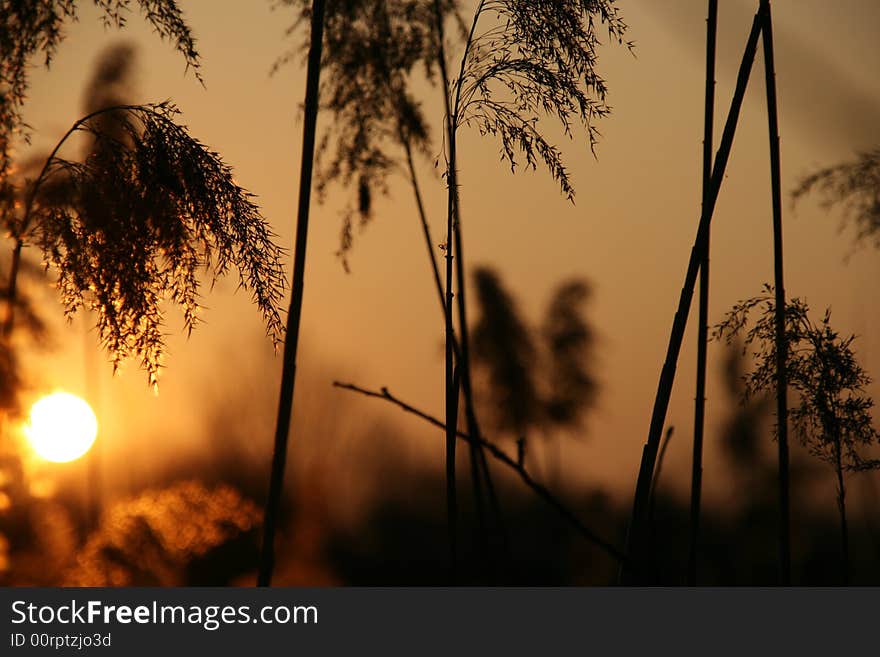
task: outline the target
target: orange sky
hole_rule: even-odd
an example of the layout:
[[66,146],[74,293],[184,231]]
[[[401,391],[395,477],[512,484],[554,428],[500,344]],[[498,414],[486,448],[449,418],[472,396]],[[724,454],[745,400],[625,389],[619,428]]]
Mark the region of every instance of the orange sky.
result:
[[[596,285],[591,317],[599,332],[601,399],[586,442],[567,447],[567,481],[601,482],[629,496],[647,429],[654,392],[699,213],[705,11],[702,0],[620,0],[636,46],[634,57],[614,45],[601,50],[601,69],[609,83],[614,114],[598,126],[603,135],[596,160],[582,144],[562,143],[578,194],[575,207],[565,201],[544,171],[513,175],[498,161],[497,144],[465,132],[460,148],[463,217],[468,263],[495,265],[527,314],[537,319],[555,284],[570,276],[586,276]],[[51,71],[35,70],[26,111],[36,147],[50,146],[79,115],[80,94],[99,50],[124,36],[140,46],[140,101],[176,101],[190,130],[235,168],[238,181],[254,192],[285,246],[291,249],[301,140],[297,111],[304,89],[304,71],[292,66],[269,78],[269,67],[287,45],[282,39],[290,16],[266,3],[193,0],[183,3],[203,58],[206,89],[184,71],[182,59],[133,15],[125,32],[103,31],[95,11],[85,2],[80,22],[70,28]],[[390,197],[378,203],[375,222],[358,237],[347,276],[335,258],[343,197],[331,195],[325,206],[313,206],[305,296],[298,403],[320,417],[294,429],[293,440],[329,444],[364,421],[397,421],[406,430],[420,429],[412,451],[441,460],[441,438],[375,401],[344,406],[347,418],[335,412],[347,394],[329,387],[334,378],[389,388],[437,415],[442,409],[442,323],[408,186],[396,180]],[[129,469],[158,449],[187,450],[206,442],[205,414],[219,401],[245,396],[257,400],[244,417],[256,451],[268,450],[280,364],[264,341],[258,315],[230,279],[206,298],[205,324],[188,340],[170,337],[168,365],[155,398],[134,362],[113,382],[102,368],[98,409],[112,451],[125,454]],[[774,3],[784,190],[791,190],[801,175],[880,142],[880,89],[876,83],[878,6],[864,1],[779,0]],[[711,323],[738,299],[755,294],[772,278],[769,178],[762,61],[759,53],[713,225]],[[857,344],[867,370],[880,378],[880,336],[870,330],[879,317],[869,301],[880,272],[880,254],[870,249],[852,250],[851,234],[809,200],[794,213],[786,199],[786,286],[791,295],[805,296],[817,312],[832,304],[837,328],[862,335]],[[725,116],[755,1],[721,2],[716,136]],[[683,472],[690,464],[695,329],[690,326],[668,419],[678,429],[665,472]],[[85,390],[84,361],[104,356],[84,355],[83,323],[80,319],[69,329],[61,328],[52,357],[41,360],[43,385]],[[712,481],[717,472],[711,433],[722,418],[717,377],[709,376],[707,483],[711,499],[728,494]],[[445,191],[430,161],[420,168],[434,231],[440,242]],[[440,97],[433,91],[424,100],[437,124],[441,118]],[[721,349],[712,344],[709,358],[720,361]],[[169,328],[176,331],[181,322],[172,314]]]

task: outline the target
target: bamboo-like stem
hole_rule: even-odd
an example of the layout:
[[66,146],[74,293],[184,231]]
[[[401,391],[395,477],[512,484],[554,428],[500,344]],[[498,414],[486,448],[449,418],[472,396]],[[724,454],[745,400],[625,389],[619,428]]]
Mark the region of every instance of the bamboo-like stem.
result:
[[445,325],[445,409],[446,431],[446,487],[448,538],[450,545],[450,564],[451,582],[455,582],[457,567],[457,507],[455,466],[456,454],[456,438],[458,414],[458,383],[455,376],[453,343],[454,333],[452,314],[453,308],[453,231],[455,192],[455,177],[454,168],[455,156],[453,120],[449,95],[449,80],[445,52],[445,32],[443,22],[443,16],[439,0],[435,0],[434,4],[436,28],[438,35],[439,62],[444,97],[446,137],[448,141],[447,184],[448,188],[445,257],[444,321]]
[[[474,41],[477,26],[486,2],[482,0],[476,8],[461,60],[459,74],[455,84],[455,99],[452,111],[452,133],[450,137],[450,170],[454,172],[454,184],[449,185],[455,200],[453,204],[454,218],[452,223],[456,258],[456,274],[459,339],[462,366],[461,380],[465,406],[465,417],[469,433],[479,439],[481,434],[474,402],[470,364],[469,339],[469,329],[467,320],[466,285],[457,166],[454,146],[461,116],[461,101],[462,85],[468,57]],[[490,557],[481,489],[477,482],[480,476],[484,478],[491,507],[500,532],[505,555],[509,554],[509,543],[502,512],[492,479],[487,460],[479,440],[469,446],[480,530],[480,540],[484,563],[491,568],[492,562]]]
[[[651,483],[669,403],[679,355],[700,266],[705,256],[710,223],[728,161],[742,104],[755,55],[763,21],[760,9],[754,19],[739,71],[735,90],[717,154],[714,162],[711,188],[705,206],[702,210],[696,236],[689,260],[684,283],[673,323],[665,360],[659,381],[647,441],[644,447],[634,497],[632,514],[627,539],[627,556],[632,563],[640,564],[643,556],[641,552],[645,546],[646,525]],[[621,580],[625,579],[626,572],[621,571]]]
[[[441,308],[445,319],[447,312],[447,304],[444,300],[444,291],[433,243],[412,154],[412,147],[401,126],[398,126],[398,138],[405,152],[409,178],[414,195],[423,235]],[[450,523],[449,535],[451,572],[451,580],[455,579],[456,544],[457,508],[455,477],[455,443],[453,440],[451,451],[447,445],[447,495]],[[478,521],[481,539],[485,536],[483,498],[480,465],[471,451],[471,475],[478,512]],[[444,89],[448,89],[448,76],[445,66],[445,49],[443,41],[442,13],[435,4],[436,21],[441,24],[438,32],[440,43],[438,50],[438,57],[441,62],[441,73]],[[461,363],[461,351],[454,332],[451,335],[453,363]],[[454,377],[456,389],[455,394],[457,410],[461,384],[460,372],[455,365]],[[491,564],[488,554],[486,540],[480,540],[484,563]],[[492,482],[487,478],[489,488],[493,495]]]
[[835,440],[835,469],[837,480],[837,501],[840,518],[842,569],[842,584],[847,587],[850,583],[851,571],[850,561],[848,529],[846,511],[846,492],[843,471],[841,448],[840,440],[838,436]]
[[649,517],[652,547],[651,552],[655,557],[650,570],[652,577],[656,578],[658,574],[658,569],[656,543],[657,528],[655,515],[657,498],[657,489],[663,469],[666,454],[674,432],[674,427],[669,427],[666,433],[659,452],[655,470],[653,475],[650,495],[649,510]]
[[[445,314],[444,290],[436,257],[434,251],[434,245],[421,192],[421,187],[415,167],[411,144],[401,131],[399,131],[398,138],[405,152],[410,185],[413,191],[423,236],[429,260],[441,310]],[[458,342],[453,333],[453,351],[456,361],[460,356]]]
[[[400,139],[405,151],[411,186],[413,190],[425,242],[442,311],[446,313],[443,287],[438,266],[433,249],[433,244],[412,156],[412,150],[409,141],[401,134]],[[454,451],[451,456],[447,450],[447,497],[450,511],[448,515],[453,523],[453,527],[457,526],[456,517],[457,505],[455,481],[455,464]],[[455,566],[457,550],[456,542],[457,538],[455,529],[450,529],[449,536],[451,569],[450,578],[454,582],[456,578]],[[481,501],[480,475],[478,462],[471,458],[471,474],[474,487],[475,498]],[[453,333],[452,340],[452,348],[455,362],[460,362],[461,358],[458,342]],[[460,391],[460,373],[457,367],[454,375],[456,394]],[[480,530],[483,534],[483,523],[482,504],[478,502]],[[489,563],[486,553],[483,560]]]
[[665,457],[674,432],[674,427],[669,427],[666,433],[660,449],[654,474],[652,479],[651,496],[651,516],[653,520],[654,511],[656,507],[656,496],[658,483],[663,470],[663,466],[665,462]]
[[[469,336],[466,309],[466,287],[461,223],[458,214],[458,204],[456,200],[456,217],[453,223],[456,259],[456,272],[459,348],[461,356],[459,360],[461,388],[464,395],[465,417],[468,433],[479,439],[481,434],[474,406],[470,367]],[[482,562],[492,577],[493,562],[489,553],[487,520],[481,479],[485,476],[488,493],[497,507],[497,501],[485,457],[479,441],[469,443],[471,474],[477,514],[479,547]]]
[[[701,264],[698,309],[698,342],[692,467],[687,585],[696,586],[702,482],[702,460],[705,417],[705,400],[708,336],[709,264],[710,234],[707,230],[706,251]],[[709,0],[708,6],[707,29],[704,129],[703,149],[702,206],[706,205],[711,180],[714,114],[715,60],[718,0]]]
[[[476,10],[461,60],[459,74],[454,85],[455,103],[450,100],[451,87],[445,56],[443,20],[439,0],[435,0],[434,7],[438,33],[440,69],[444,92],[448,162],[447,171],[448,200],[447,207],[446,274],[446,393],[447,459],[454,458],[458,413],[458,392],[451,389],[449,383],[452,357],[458,356],[461,391],[464,395],[466,420],[469,432],[479,437],[480,433],[474,406],[469,361],[468,331],[466,309],[466,284],[463,263],[457,171],[457,136],[461,96],[461,86],[467,60],[485,0],[481,0]],[[501,511],[485,455],[480,443],[470,443],[471,474],[477,509],[481,554],[487,567],[492,566],[489,552],[481,478],[485,480],[487,494],[507,548],[507,540]],[[457,288],[459,317],[458,355],[454,347],[455,337],[452,315],[453,309],[453,261]],[[447,465],[447,472],[454,471],[454,466]]]
[[[401,132],[399,138],[405,152],[410,183],[413,190],[423,235],[442,312],[446,311],[442,281],[434,252],[434,247],[421,194],[419,181],[414,165],[411,145]],[[498,503],[491,477],[488,472],[488,466],[482,450],[478,447],[479,453],[477,459],[471,458],[471,474],[475,490],[475,496],[478,501],[478,510],[482,511],[482,490],[480,486],[480,479],[485,477],[488,493],[493,507],[497,507]],[[461,353],[457,338],[453,333],[452,340],[452,348],[455,362],[461,362]],[[491,565],[491,559],[484,555],[486,562]],[[483,522],[482,512],[480,514],[480,522]],[[472,402],[465,402],[472,408]],[[483,547],[486,547],[485,542],[481,542]]]
[[[627,561],[625,556],[621,550],[599,536],[582,522],[577,516],[546,487],[532,478],[522,462],[511,457],[493,443],[483,438],[475,438],[467,433],[457,430],[456,437],[468,443],[477,443],[497,461],[516,473],[526,486],[551,506],[586,539],[623,564]],[[333,382],[333,386],[373,398],[385,400],[441,429],[446,429],[446,423],[408,404],[395,396],[385,386],[378,391],[366,389],[351,383]]]
[[761,0],[760,7],[764,15],[763,40],[770,156],[773,216],[775,311],[777,429],[779,484],[779,544],[780,582],[784,587],[791,584],[790,507],[790,490],[787,398],[787,360],[788,346],[785,333],[785,303],[781,190],[780,155],[771,9],[769,0]]
[[295,384],[297,352],[303,295],[306,252],[319,94],[320,65],[322,49],[325,4],[325,0],[313,0],[310,30],[310,44],[308,57],[301,171],[291,299],[287,322],[283,353],[283,367],[269,488],[264,516],[262,546],[259,565],[258,586],[270,586],[274,567],[274,544],[286,463]]

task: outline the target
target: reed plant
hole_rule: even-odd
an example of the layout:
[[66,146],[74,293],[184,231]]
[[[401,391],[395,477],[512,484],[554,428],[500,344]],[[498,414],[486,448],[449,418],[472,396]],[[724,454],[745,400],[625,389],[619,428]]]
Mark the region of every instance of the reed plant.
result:
[[[806,300],[793,297],[785,309],[786,370],[787,384],[797,395],[788,415],[794,433],[807,448],[810,454],[831,466],[835,474],[837,507],[840,518],[842,584],[849,584],[851,573],[845,478],[846,473],[880,469],[880,460],[864,456],[863,451],[880,445],[880,435],[872,424],[873,399],[866,392],[872,380],[858,362],[853,346],[855,336],[841,336],[831,325],[831,312],[827,309],[819,321],[812,320]],[[713,330],[714,337],[729,342],[743,338],[743,353],[751,353],[755,366],[745,375],[744,401],[776,390],[779,374],[777,364],[778,354],[776,296],[773,287],[765,284],[762,294],[738,303]],[[777,415],[773,433],[778,441],[786,417]]]

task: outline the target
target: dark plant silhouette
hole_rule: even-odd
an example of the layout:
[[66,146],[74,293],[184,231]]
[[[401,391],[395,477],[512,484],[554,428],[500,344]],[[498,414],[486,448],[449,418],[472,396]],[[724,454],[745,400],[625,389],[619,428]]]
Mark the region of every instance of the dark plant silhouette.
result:
[[[8,310],[2,329],[6,337],[12,332],[22,248],[30,242],[41,248],[46,264],[57,271],[59,287],[68,316],[82,306],[96,310],[99,339],[109,351],[116,367],[128,355],[136,355],[155,385],[163,348],[161,301],[167,297],[183,307],[186,330],[191,331],[197,321],[200,268],[221,276],[234,266],[240,270],[242,286],[250,289],[267,322],[269,335],[279,341],[282,328],[277,305],[284,284],[279,249],[273,244],[271,231],[248,193],[234,183],[230,168],[174,121],[179,112],[170,102],[136,106],[123,102],[133,54],[129,46],[118,46],[104,54],[86,92],[86,115],[72,126],[44,161],[39,173],[16,190],[8,178],[10,139],[24,131],[20,110],[27,87],[26,68],[32,55],[43,53],[48,66],[63,36],[64,21],[76,19],[77,2],[12,2],[5,17],[11,28],[1,41],[3,82],[9,87],[2,104],[3,168],[0,176],[5,196],[16,195],[20,201],[2,217],[15,242],[7,285]],[[191,32],[175,2],[168,0],[139,0],[138,4],[161,37],[171,39],[198,76],[199,62]],[[105,23],[123,27],[130,1],[95,2],[103,10]],[[90,136],[89,150],[81,161],[61,157],[62,149],[74,133]]]
[[841,207],[844,214],[844,219],[854,224],[857,232],[857,238],[861,240],[873,240],[875,246],[880,246],[880,149],[875,149],[858,154],[854,160],[819,170],[804,178],[791,195],[796,201],[811,193],[819,194],[824,208]]
[[612,0],[570,0],[536,4],[514,0],[484,0],[477,5],[469,37],[465,44],[460,72],[453,84],[452,129],[471,126],[500,140],[502,158],[515,170],[520,156],[528,168],[535,168],[539,161],[545,165],[566,196],[573,199],[574,190],[558,148],[548,142],[539,129],[540,118],[548,117],[558,120],[567,135],[571,136],[574,122],[584,125],[591,147],[599,136],[593,121],[608,114],[606,83],[596,70],[600,40],[598,24],[606,28],[610,39],[622,44],[626,28]]
[[[58,287],[68,316],[84,306],[96,312],[98,336],[111,355],[115,367],[130,354],[139,358],[152,384],[156,384],[163,348],[161,302],[167,298],[182,306],[186,331],[194,329],[199,309],[199,270],[204,269],[220,277],[233,267],[239,269],[242,286],[251,291],[274,341],[281,340],[282,326],[277,306],[284,284],[280,250],[272,241],[272,233],[249,194],[234,182],[231,169],[175,121],[179,111],[169,102],[147,105],[124,105],[96,110],[76,122],[51,152],[37,178],[30,184],[21,216],[14,221],[13,232],[16,241],[9,293],[14,298],[17,270],[16,259],[27,241],[39,246],[48,265],[58,272]],[[74,133],[86,133],[94,139],[90,155],[82,162],[60,157],[61,147]],[[63,194],[40,194],[44,185],[57,187]],[[107,114],[113,114],[112,129],[104,131]],[[13,318],[10,312],[4,330],[8,333]]]
[[493,425],[500,432],[512,433],[517,438],[524,438],[533,427],[541,421],[542,412],[540,396],[536,379],[537,351],[531,331],[519,314],[513,300],[503,287],[499,277],[493,270],[481,267],[475,270],[474,277],[479,317],[473,329],[474,355],[475,368],[485,369],[488,381],[487,396],[491,403]]
[[769,142],[772,213],[775,305],[776,310],[775,323],[776,357],[776,394],[778,425],[777,439],[779,478],[779,527],[780,583],[785,586],[789,585],[791,579],[790,496],[789,449],[788,445],[787,354],[788,345],[785,334],[785,313],[786,303],[784,279],[781,172],[775,73],[775,64],[773,40],[771,5],[769,0],[761,0],[760,9],[764,15],[762,31]]
[[[431,141],[422,108],[410,90],[413,74],[422,69],[429,83],[434,82],[438,65],[446,88],[447,79],[442,38],[438,42],[437,33],[446,17],[453,16],[461,23],[456,10],[457,3],[449,0],[398,0],[393,1],[357,0],[330,5],[326,14],[322,63],[321,108],[334,117],[317,147],[317,190],[322,198],[330,185],[336,182],[354,191],[344,211],[339,254],[346,269],[357,216],[362,227],[373,216],[375,195],[388,192],[387,180],[392,173],[404,169],[412,188],[436,291],[445,315],[446,305],[436,253],[437,245],[432,237],[415,166],[415,156],[429,154]],[[482,483],[484,479],[496,516],[500,516],[485,458],[474,448],[471,471],[480,514],[483,518]],[[450,523],[450,545],[455,543],[455,518],[454,437],[448,441],[448,467],[450,478],[447,488]],[[309,3],[303,0],[284,0],[297,11],[297,18],[288,33],[295,33],[310,17]],[[276,64],[276,68],[296,55],[302,49],[296,48],[284,55]],[[459,347],[455,334],[450,332],[450,348],[457,358]]]
[[[697,548],[699,541],[699,527],[702,489],[702,474],[703,444],[705,421],[705,397],[707,362],[709,285],[710,285],[709,254],[710,234],[707,230],[707,244],[700,270],[698,309],[697,363],[691,484],[688,569],[687,581],[690,586],[696,585],[697,571]],[[707,23],[704,127],[702,162],[702,206],[707,204],[711,186],[715,93],[715,61],[718,0],[709,0]]]
[[274,567],[274,544],[282,492],[294,396],[299,335],[304,285],[304,280],[318,109],[324,21],[326,4],[324,0],[313,0],[310,18],[310,32],[305,99],[305,115],[298,203],[291,298],[287,319],[283,355],[283,364],[269,485],[264,517],[262,543],[257,584],[261,586],[270,586]]
[[[650,495],[649,512],[649,517],[651,528],[652,543],[656,546],[652,548],[652,552],[656,554],[656,548],[658,529],[656,518],[656,509],[658,498],[658,486],[660,482],[666,455],[674,433],[674,427],[670,426],[667,430],[659,452],[655,471],[652,478],[652,487]],[[652,567],[655,572],[655,577],[659,577],[659,565],[656,560]]]
[[595,339],[594,331],[584,318],[584,306],[591,296],[591,289],[587,281],[575,279],[559,285],[546,311],[541,333],[549,356],[547,394],[544,404],[548,422],[552,427],[574,431],[580,429],[586,411],[594,406],[598,392],[598,383],[591,369]]
[[[809,316],[809,307],[803,299],[794,298],[787,305],[785,315],[788,384],[797,392],[798,400],[790,409],[789,416],[795,433],[811,454],[832,466],[837,479],[837,501],[840,517],[844,583],[849,581],[850,565],[844,473],[880,468],[880,460],[865,458],[859,451],[880,444],[880,435],[872,425],[871,410],[875,404],[865,390],[872,380],[858,363],[852,346],[855,336],[843,337],[830,326],[830,309],[817,324]],[[714,330],[714,337],[729,340],[744,335],[744,350],[751,350],[756,360],[754,368],[745,377],[745,399],[774,389],[777,382],[776,300],[772,286],[766,285],[762,295],[738,303]],[[775,431],[777,440],[782,420],[777,416]],[[761,313],[750,326],[749,320],[752,312]]]
[[533,327],[521,317],[512,297],[504,288],[498,275],[491,269],[480,267],[475,270],[474,276],[479,316],[473,330],[475,371],[487,382],[485,395],[493,428],[498,434],[512,436],[521,441],[524,449],[527,437],[536,432],[548,441],[559,438],[558,431],[575,432],[582,428],[583,419],[596,400],[598,385],[592,372],[594,334],[584,316],[584,305],[590,294],[590,287],[583,280],[574,280],[561,284],[554,293],[540,327]]
[[[738,73],[733,97],[717,152],[713,163],[710,190],[703,205],[695,239],[688,263],[684,282],[674,318],[666,354],[660,375],[646,442],[643,448],[633,499],[633,508],[627,536],[627,554],[632,562],[647,562],[649,556],[646,552],[649,541],[649,506],[651,485],[676,372],[678,359],[700,268],[708,248],[710,224],[731,150],[744,97],[765,19],[766,12],[763,3],[754,18]],[[621,581],[626,580],[625,573],[621,571]]]
[[[0,183],[6,178],[12,161],[11,150],[15,136],[28,137],[28,130],[21,114],[28,87],[28,69],[34,57],[41,56],[46,67],[50,66],[64,35],[65,26],[78,20],[79,3],[75,0],[1,0],[0,13],[3,17],[3,28],[0,32],[0,128]],[[99,9],[105,26],[124,27],[132,5],[138,6],[146,19],[161,38],[171,41],[184,58],[188,69],[192,68],[199,79],[200,62],[193,35],[177,2],[172,0],[92,0]]]
[[[431,147],[430,132],[421,104],[411,91],[411,80],[421,70],[430,83],[436,79],[437,60],[433,0],[352,0],[333,4],[326,12],[322,61],[321,108],[332,117],[317,145],[316,160],[316,189],[322,202],[332,184],[337,184],[351,191],[351,197],[344,210],[339,254],[347,269],[347,256],[353,245],[355,224],[366,225],[374,216],[375,196],[388,193],[388,176],[403,170],[413,190],[437,286],[441,290],[435,255],[436,246],[431,237],[415,166],[415,155],[429,156]],[[291,6],[297,14],[287,34],[297,34],[309,22],[310,4],[307,0],[283,0],[282,4]],[[292,48],[276,61],[273,71],[292,60],[306,49],[305,45]],[[454,12],[456,2],[445,0],[442,6],[443,16]]]
[[[593,121],[607,114],[605,82],[597,71],[600,23],[607,30],[609,39],[622,43],[626,28],[612,0],[567,0],[538,4],[516,0],[481,0],[477,5],[465,40],[456,77],[449,76],[445,54],[444,26],[439,0],[435,0],[436,24],[441,51],[441,76],[445,88],[446,162],[447,208],[445,297],[446,303],[446,421],[448,460],[454,463],[455,430],[458,417],[458,381],[464,394],[465,412],[469,433],[479,438],[480,432],[474,407],[471,377],[462,222],[459,194],[457,139],[459,129],[468,126],[500,140],[502,157],[514,170],[519,159],[529,168],[536,168],[539,161],[545,165],[565,196],[572,200],[574,190],[562,160],[561,152],[542,135],[541,118],[556,119],[569,137],[575,121],[585,127],[591,147],[598,137]],[[454,364],[453,298],[458,310],[458,358]],[[472,452],[472,462],[485,461],[485,455]]]
[[772,409],[771,399],[765,394],[747,394],[745,383],[747,369],[749,364],[746,359],[747,349],[744,349],[741,338],[732,340],[722,363],[721,376],[724,393],[733,408],[721,427],[720,438],[721,445],[732,466],[744,476],[753,478],[762,466],[763,461],[761,452],[764,441],[761,430],[762,424]]

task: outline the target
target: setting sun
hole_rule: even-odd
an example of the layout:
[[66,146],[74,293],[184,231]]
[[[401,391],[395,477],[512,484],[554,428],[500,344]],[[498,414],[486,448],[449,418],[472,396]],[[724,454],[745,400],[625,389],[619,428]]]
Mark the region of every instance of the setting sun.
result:
[[91,408],[84,400],[70,393],[58,392],[41,398],[31,408],[29,423],[25,429],[28,440],[35,452],[42,458],[50,462],[61,463],[72,461],[84,455],[91,447],[97,435],[97,420]]

